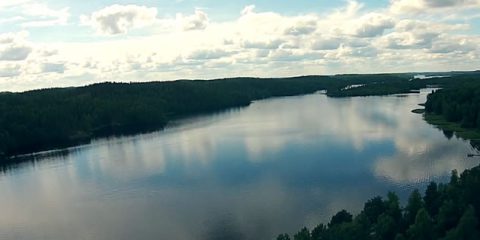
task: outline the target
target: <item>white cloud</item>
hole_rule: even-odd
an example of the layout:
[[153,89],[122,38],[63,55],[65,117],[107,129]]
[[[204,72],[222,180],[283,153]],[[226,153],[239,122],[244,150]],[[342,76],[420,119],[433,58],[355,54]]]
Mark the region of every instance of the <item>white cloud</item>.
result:
[[246,15],[254,13],[255,5],[250,5],[246,6],[241,12],[241,15]]
[[0,10],[7,8],[16,7],[33,1],[31,0],[9,0],[7,1],[1,1],[0,4]]
[[242,47],[247,49],[251,48],[262,49],[276,49],[280,47],[280,45],[285,41],[283,41],[279,39],[269,39],[271,40],[261,41],[253,41],[247,40],[243,42],[242,43]]
[[64,73],[66,69],[66,68],[64,63],[42,63],[41,66],[41,71],[44,73]]
[[47,6],[48,5],[36,3],[26,4],[22,5],[22,13],[26,16],[30,18],[21,25],[24,27],[41,27],[57,25],[63,25],[67,24],[69,17],[70,17],[69,8],[67,7],[57,10],[52,9]]
[[441,39],[441,41],[436,42],[429,51],[433,53],[449,54],[456,53],[464,54],[472,52],[479,49],[478,44],[470,39],[463,37],[446,37],[445,39]]
[[446,24],[427,21],[405,19],[399,22],[395,27],[394,31],[378,39],[377,43],[382,47],[393,49],[430,49],[438,41],[440,41],[446,37],[451,32],[467,29],[464,24]]
[[206,28],[208,26],[209,22],[208,15],[204,12],[200,10],[196,10],[194,15],[184,17],[183,15],[179,14],[177,14],[177,21],[180,23],[182,30],[186,31],[195,30],[202,30]]
[[468,8],[476,8],[480,7],[480,0],[393,0],[391,4],[391,11],[398,14],[411,13],[427,13],[432,11],[439,10],[449,9],[458,10]]
[[216,59],[228,56],[229,56],[233,53],[220,49],[200,49],[202,50],[197,50],[191,53],[187,58],[190,59],[197,60]]
[[394,20],[390,17],[382,14],[375,13],[371,13],[363,16],[357,22],[355,29],[353,33],[355,36],[362,37],[373,37],[378,36],[383,34],[386,29],[394,28],[395,24]]
[[10,45],[1,49],[0,50],[0,61],[18,61],[25,60],[29,55],[32,51],[32,48],[28,46],[22,45]]
[[32,47],[27,44],[25,40],[26,36],[29,34],[25,32],[20,32],[18,33],[6,33],[0,35],[0,61],[18,61],[25,60],[29,56],[32,51]]
[[[19,88],[46,87],[50,84],[77,85],[102,81],[135,81],[141,79],[157,80],[185,78],[217,78],[242,75],[271,77],[271,70],[275,69],[275,76],[289,76],[293,75],[403,71],[452,70],[468,70],[480,65],[480,38],[472,29],[475,25],[469,20],[455,20],[454,15],[449,15],[449,20],[434,18],[429,15],[392,14],[391,7],[369,11],[358,1],[348,1],[345,6],[327,12],[293,15],[285,15],[275,12],[257,10],[253,5],[245,7],[235,20],[216,21],[198,8],[192,15],[167,14],[157,19],[157,8],[132,5],[113,5],[82,17],[83,23],[93,27],[99,34],[120,35],[115,38],[102,38],[98,36],[88,36],[88,41],[51,42],[37,43],[26,40],[28,32],[0,34],[0,49],[5,63],[21,65],[19,78],[39,83],[22,86],[18,84],[12,87]],[[45,16],[30,17],[40,20],[55,19],[53,12],[45,11]],[[121,35],[139,27],[144,27],[143,31],[127,36]],[[445,5],[436,9],[455,9]],[[46,75],[45,71],[60,73]],[[23,7],[17,6],[17,10],[22,11]],[[1,81],[7,81],[8,77],[3,77]],[[37,35],[28,38],[36,39]],[[81,80],[86,75],[88,79]],[[47,28],[41,30],[49,32]]]
[[21,66],[18,64],[0,64],[0,78],[9,78],[19,76],[21,73],[20,68],[21,70]]
[[27,38],[29,34],[27,31],[19,31],[21,32],[17,32],[13,33],[14,32],[0,34],[0,44],[7,44],[17,42],[24,42],[25,40],[25,38]]
[[301,21],[296,22],[291,26],[286,29],[285,30],[285,34],[290,35],[294,35],[294,36],[310,34],[316,31],[317,29],[317,22],[314,20],[305,21],[299,20]]
[[91,26],[96,29],[97,33],[109,35],[124,34],[133,28],[137,28],[151,25],[155,22],[157,14],[157,9],[144,6],[130,5],[113,5],[104,8],[91,14],[91,17],[82,16],[82,22]]
[[328,38],[319,37],[319,39],[314,40],[311,47],[315,50],[333,50],[339,48],[339,47],[341,44],[342,43],[340,38],[336,38],[326,37]]

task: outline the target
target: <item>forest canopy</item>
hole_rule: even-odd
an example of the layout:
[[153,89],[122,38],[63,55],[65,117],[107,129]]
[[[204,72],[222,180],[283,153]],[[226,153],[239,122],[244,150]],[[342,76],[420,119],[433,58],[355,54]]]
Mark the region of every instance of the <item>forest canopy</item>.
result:
[[39,151],[65,147],[88,142],[94,138],[118,134],[131,134],[161,129],[170,121],[184,116],[221,110],[233,107],[245,106],[255,100],[273,97],[306,94],[322,90],[330,97],[341,97],[379,95],[385,95],[397,93],[406,93],[434,84],[448,85],[454,82],[469,82],[473,77],[461,75],[448,78],[414,79],[412,74],[381,74],[359,75],[320,76],[304,76],[300,77],[264,79],[256,78],[238,78],[211,80],[182,80],[166,82],[126,83],[103,83],[80,87],[44,89],[17,93],[0,92],[0,158]]
[[[332,217],[328,224],[320,224],[310,230],[305,227],[293,235],[293,240],[380,240],[384,239],[407,240],[471,240],[480,239],[480,229],[479,225],[480,213],[480,170],[480,166],[464,171],[459,177],[457,171],[452,171],[450,182],[446,184],[431,182],[422,196],[418,190],[413,190],[405,207],[400,206],[399,198],[395,193],[389,192],[386,198],[378,196],[371,199],[366,202],[362,211],[354,217],[346,211],[342,210]],[[285,233],[278,236],[276,240],[291,240],[290,235]]]

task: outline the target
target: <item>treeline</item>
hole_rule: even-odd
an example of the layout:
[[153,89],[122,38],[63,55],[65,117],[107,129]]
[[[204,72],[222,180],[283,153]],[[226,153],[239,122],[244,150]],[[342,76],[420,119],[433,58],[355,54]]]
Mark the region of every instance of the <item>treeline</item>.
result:
[[[385,239],[406,240],[471,240],[480,239],[480,228],[479,224],[480,214],[480,166],[464,171],[459,178],[456,171],[452,172],[449,184],[437,184],[433,182],[429,184],[423,196],[416,189],[412,192],[405,207],[401,207],[397,195],[391,191],[384,200],[382,197],[376,197],[366,202],[362,211],[354,217],[346,211],[342,210],[332,217],[328,224],[320,224],[311,230],[304,228],[292,236],[294,240],[381,240]],[[280,234],[276,240],[287,240],[291,239],[288,234]]]
[[397,79],[392,75],[340,75],[331,77],[323,76],[308,76],[289,78],[266,79],[252,78],[238,78],[201,81],[183,80],[167,82],[127,83],[102,83],[83,87],[47,89],[15,93],[0,93],[0,156],[10,156],[55,148],[64,147],[86,142],[93,138],[117,134],[130,134],[159,129],[165,126],[168,121],[184,116],[201,113],[216,111],[232,107],[247,106],[251,101],[272,97],[306,94],[321,90],[332,92],[352,84],[367,83]]
[[231,107],[246,106],[253,100],[271,97],[304,94],[311,93],[331,87],[336,87],[336,83],[330,78],[313,76],[282,79],[267,79],[245,78],[204,81],[182,81],[139,83],[106,83],[96,84],[84,87],[49,89],[31,91],[20,93],[0,93],[0,155],[8,156],[55,148],[68,146],[88,141],[93,138],[115,134],[126,134],[152,130],[162,128],[170,120],[187,115],[220,110]]
[[[456,73],[449,77],[443,77],[424,79],[413,79],[413,75],[409,74],[385,74],[382,76],[391,76],[387,78],[382,78],[380,74],[369,77],[369,81],[364,81],[365,84],[352,88],[335,88],[330,90],[327,95],[331,97],[344,97],[367,96],[373,96],[397,94],[404,94],[418,91],[423,88],[432,87],[452,88],[459,84],[474,82],[480,77],[480,73],[474,72],[468,73]],[[341,75],[341,80],[350,79],[343,75]],[[360,79],[368,75],[355,75]],[[358,81],[357,84],[361,84],[362,80]]]
[[432,113],[443,116],[447,121],[459,123],[463,128],[480,128],[480,82],[477,81],[461,82],[456,86],[435,91],[427,97],[427,101],[425,105],[425,109],[427,113]]
[[[325,89],[328,96],[335,97],[381,95],[408,92],[432,84],[450,84],[448,79],[411,80],[413,74],[381,74],[359,75],[349,75],[323,76],[306,76],[290,78],[265,79],[253,78],[237,78],[202,81],[183,80],[168,82],[128,83],[102,83],[83,87],[47,89],[15,93],[0,93],[0,163],[5,161],[9,156],[69,146],[90,141],[94,138],[116,134],[130,134],[159,129],[165,126],[168,121],[184,116],[201,113],[216,111],[232,107],[247,106],[251,101],[272,97],[306,94]],[[363,85],[357,88],[347,88],[353,85]]]

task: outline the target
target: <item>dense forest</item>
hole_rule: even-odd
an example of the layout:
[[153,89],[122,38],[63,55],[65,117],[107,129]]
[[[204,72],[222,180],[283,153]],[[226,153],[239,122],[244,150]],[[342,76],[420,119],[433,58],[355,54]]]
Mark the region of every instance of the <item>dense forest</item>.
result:
[[460,123],[463,128],[475,128],[480,129],[480,82],[476,81],[472,81],[461,83],[453,87],[438,90],[429,95],[425,107],[426,113],[432,113],[443,116],[446,121]]
[[125,83],[103,83],[80,87],[44,89],[18,93],[0,92],[0,163],[12,160],[11,156],[73,145],[88,142],[94,138],[118,134],[131,134],[160,129],[173,119],[194,114],[217,111],[228,108],[246,106],[252,101],[271,97],[296,95],[312,93],[323,89],[329,97],[341,97],[379,95],[410,92],[431,85],[448,85],[454,82],[469,82],[472,78],[468,73],[448,78],[414,79],[412,74],[381,74],[359,75],[350,75],[320,76],[308,76],[288,78],[265,79],[253,78],[240,78],[209,80],[184,80],[165,82]]
[[105,136],[113,134],[126,134],[152,130],[162,128],[169,120],[188,115],[219,110],[227,108],[247,105],[253,100],[277,96],[283,96],[310,93],[326,88],[328,81],[318,77],[305,77],[301,78],[262,80],[250,78],[204,81],[184,81],[137,83],[106,83],[96,84],[84,87],[36,90],[20,93],[0,93],[0,152],[7,156],[76,144],[87,141],[95,137]]
[[[480,226],[478,221],[480,217],[480,166],[464,171],[459,177],[456,171],[452,172],[449,184],[438,184],[433,182],[429,184],[423,196],[416,189],[411,194],[405,207],[400,206],[399,199],[395,193],[390,192],[385,199],[379,196],[371,199],[365,203],[362,211],[354,217],[349,212],[342,210],[332,217],[328,224],[320,224],[311,230],[304,228],[293,235],[293,240],[361,240],[366,239],[379,240],[384,239],[407,240],[433,240],[437,239],[448,240],[471,240],[480,239]],[[292,239],[288,234],[280,234],[276,240],[287,240]]]
[[328,89],[332,91],[346,87],[350,84],[367,83],[372,82],[378,79],[389,80],[389,76],[381,75],[371,75],[367,77],[363,75],[344,75],[337,78],[322,76],[311,76],[273,79],[241,78],[200,81],[183,80],[166,82],[130,83],[102,83],[83,87],[46,89],[30,91],[19,93],[0,93],[0,156],[10,156],[72,145],[87,142],[93,138],[117,134],[130,134],[159,129],[165,126],[168,121],[184,116],[201,113],[216,111],[232,107],[247,106],[251,101],[271,97],[305,94]]

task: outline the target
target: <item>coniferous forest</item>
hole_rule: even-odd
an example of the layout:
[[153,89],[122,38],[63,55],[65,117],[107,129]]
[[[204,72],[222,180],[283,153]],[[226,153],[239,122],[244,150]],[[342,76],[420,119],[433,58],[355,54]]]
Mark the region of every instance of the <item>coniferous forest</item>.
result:
[[[434,240],[438,239],[447,240],[457,240],[462,239],[469,240],[480,239],[480,191],[480,165],[470,170],[466,170],[459,177],[457,171],[452,171],[450,182],[446,184],[431,182],[423,195],[416,189],[410,195],[408,201],[405,206],[401,206],[398,196],[390,191],[385,198],[378,196],[371,199],[364,204],[364,208],[355,216],[343,210],[334,215],[328,224],[320,224],[311,230],[304,228],[297,232],[292,237],[288,234],[280,234],[276,240],[338,240],[357,239]],[[454,77],[440,80],[438,86],[443,88],[428,95],[425,109],[428,114],[434,114],[442,117],[448,122],[459,123],[464,129],[480,129],[480,83],[474,78]]]
[[464,74],[447,78],[412,79],[413,74],[375,74],[366,75],[306,76],[302,77],[270,79],[248,78],[238,78],[201,81],[182,80],[167,82],[127,83],[103,83],[82,87],[44,89],[18,93],[0,92],[0,156],[11,156],[85,143],[94,138],[119,134],[131,134],[159,129],[163,127],[171,120],[190,115],[223,110],[228,108],[246,106],[252,101],[271,97],[296,95],[312,93],[324,89],[329,97],[344,97],[378,95],[385,95],[399,93],[407,93],[431,85],[449,86],[455,83],[472,81],[472,76]]
[[480,128],[480,83],[475,81],[461,84],[454,87],[438,90],[429,95],[424,109],[429,113],[432,113],[443,116],[447,121],[459,123],[463,128]]
[[[447,121],[459,123],[462,127],[476,129],[480,128],[480,86],[475,75],[464,75],[427,79],[414,79],[408,74],[368,75],[311,76],[291,78],[270,79],[242,78],[202,81],[182,81],[139,83],[104,83],[81,87],[47,89],[16,93],[0,93],[0,154],[6,159],[10,156],[72,145],[87,142],[94,138],[118,134],[131,134],[160,129],[172,120],[191,115],[222,110],[233,107],[247,106],[254,100],[272,97],[305,94],[324,90],[329,97],[348,97],[408,93],[430,86],[442,88],[429,95],[425,104],[426,112],[444,117]],[[480,166],[459,174],[453,170],[449,184],[431,182],[423,194],[416,190],[412,192],[406,204],[402,206],[398,196],[391,191],[386,197],[375,197],[366,202],[363,209],[355,216],[343,209],[332,217],[329,223],[320,224],[312,229],[304,228],[292,235],[286,233],[278,235],[277,240],[293,240],[402,239],[480,239],[480,197]]]
[[303,228],[292,236],[288,234],[280,234],[276,240],[361,240],[365,239],[380,240],[386,239],[405,240],[434,240],[438,239],[447,240],[471,240],[480,239],[480,227],[478,219],[480,219],[480,191],[480,166],[464,171],[459,177],[457,172],[453,170],[449,184],[431,182],[423,195],[416,189],[410,194],[407,204],[402,207],[396,194],[390,191],[385,198],[378,196],[367,201],[360,213],[355,216],[344,210],[340,211],[332,217],[328,224],[320,224],[312,229]]

